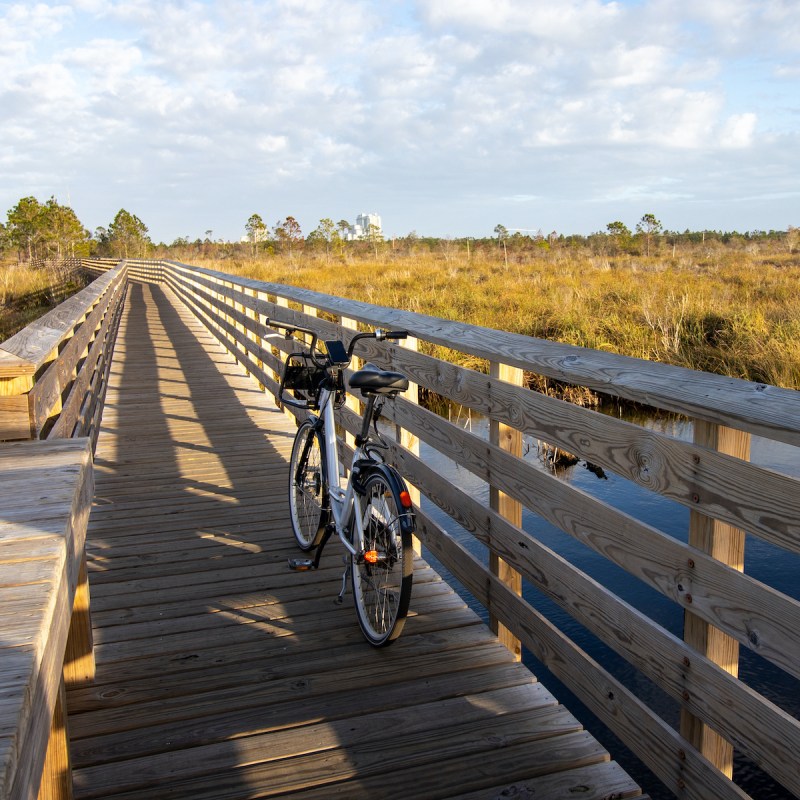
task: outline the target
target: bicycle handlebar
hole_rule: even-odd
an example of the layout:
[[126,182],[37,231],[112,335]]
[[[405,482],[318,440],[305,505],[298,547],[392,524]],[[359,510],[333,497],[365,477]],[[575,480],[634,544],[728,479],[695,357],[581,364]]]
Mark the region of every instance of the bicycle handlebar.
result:
[[[351,359],[353,354],[355,343],[361,339],[372,338],[378,341],[391,340],[402,340],[408,338],[408,332],[403,330],[388,331],[378,328],[370,333],[357,333],[351,340],[347,349],[347,355]],[[279,322],[266,318],[264,323],[268,326],[285,332],[287,338],[291,338],[294,333],[308,334],[312,337],[308,347],[316,362],[315,350],[320,337],[315,331],[298,325]]]
[[[355,346],[359,340],[370,338],[378,341],[391,340],[400,340],[408,338],[408,332],[403,330],[387,331],[379,328],[369,333],[356,333],[352,338],[346,350],[341,342],[335,341],[326,342],[326,352],[316,350],[319,339],[318,333],[305,327],[271,320],[267,317],[264,321],[266,325],[275,329],[284,331],[287,338],[292,338],[295,333],[309,334],[311,341],[305,344],[309,349],[309,356],[311,360],[318,368],[323,369],[331,376],[331,368],[335,367],[339,369],[346,367],[352,359]],[[288,366],[284,366],[281,376],[277,401],[280,408],[284,404],[300,408],[310,408],[308,401],[295,401],[285,390],[285,384]]]

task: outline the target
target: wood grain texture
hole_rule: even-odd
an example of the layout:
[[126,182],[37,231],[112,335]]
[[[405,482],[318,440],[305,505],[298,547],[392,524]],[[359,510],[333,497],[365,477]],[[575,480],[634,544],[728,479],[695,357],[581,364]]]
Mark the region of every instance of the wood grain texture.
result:
[[49,749],[43,796],[66,798],[69,786],[65,728],[58,714],[63,664],[93,488],[90,442],[84,439],[61,442],[22,442],[0,446],[0,573],[0,798],[36,798]]
[[[586,575],[531,535],[514,526],[453,485],[417,458],[394,446],[390,455],[410,481],[423,488],[427,497],[479,540],[497,552],[537,588],[679,702],[683,708],[720,731],[753,761],[761,765],[793,791],[800,794],[800,779],[793,754],[800,748],[800,722],[723,669]],[[613,718],[608,725],[621,736],[625,730],[617,730]],[[428,542],[434,551],[438,545]]]

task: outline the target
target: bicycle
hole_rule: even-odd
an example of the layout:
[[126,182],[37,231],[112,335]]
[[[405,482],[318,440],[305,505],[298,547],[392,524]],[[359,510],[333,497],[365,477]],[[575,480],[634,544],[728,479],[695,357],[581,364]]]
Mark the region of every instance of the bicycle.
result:
[[350,578],[358,621],[366,640],[376,648],[391,644],[401,633],[409,607],[413,578],[413,555],[412,536],[416,525],[411,498],[402,476],[382,458],[381,451],[388,449],[377,425],[384,403],[409,387],[407,376],[367,364],[349,376],[350,390],[359,390],[366,403],[348,478],[342,488],[334,411],[345,402],[344,371],[351,363],[355,344],[362,339],[399,340],[407,337],[406,331],[356,333],[347,346],[340,340],[321,341],[311,329],[267,320],[267,324],[292,340],[297,333],[311,337],[302,351],[289,353],[284,362],[277,399],[279,407],[288,405],[311,412],[299,425],[290,456],[289,499],[291,524],[296,541],[303,552],[316,551],[313,558],[290,558],[289,567],[296,571],[317,570],[325,546],[335,532],[347,551],[341,589],[337,599],[341,604]]

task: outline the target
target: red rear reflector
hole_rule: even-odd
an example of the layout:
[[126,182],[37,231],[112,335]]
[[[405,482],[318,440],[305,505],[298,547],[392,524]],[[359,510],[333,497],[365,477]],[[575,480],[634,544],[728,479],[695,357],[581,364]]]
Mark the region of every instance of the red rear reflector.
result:
[[374,550],[365,551],[364,556],[364,561],[370,564],[375,564],[378,562],[379,558],[378,552]]
[[412,501],[409,492],[403,490],[400,494],[400,501],[404,508],[412,508]]

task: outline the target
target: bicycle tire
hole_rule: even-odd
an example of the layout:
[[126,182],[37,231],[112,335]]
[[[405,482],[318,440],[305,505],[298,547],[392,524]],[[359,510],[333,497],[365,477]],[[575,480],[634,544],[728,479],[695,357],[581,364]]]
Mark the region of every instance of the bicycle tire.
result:
[[377,553],[376,563],[368,563],[363,554],[351,555],[351,576],[354,601],[360,627],[367,641],[375,647],[387,646],[396,640],[402,631],[409,606],[413,579],[413,557],[412,537],[409,526],[401,523],[401,516],[409,513],[402,505],[397,491],[382,473],[375,473],[367,478],[359,503],[364,533],[364,551]]
[[328,491],[323,462],[323,449],[321,444],[320,435],[311,422],[307,420],[300,425],[295,437],[290,458],[289,493],[290,516],[294,537],[302,551],[309,551],[318,545],[329,519]]

